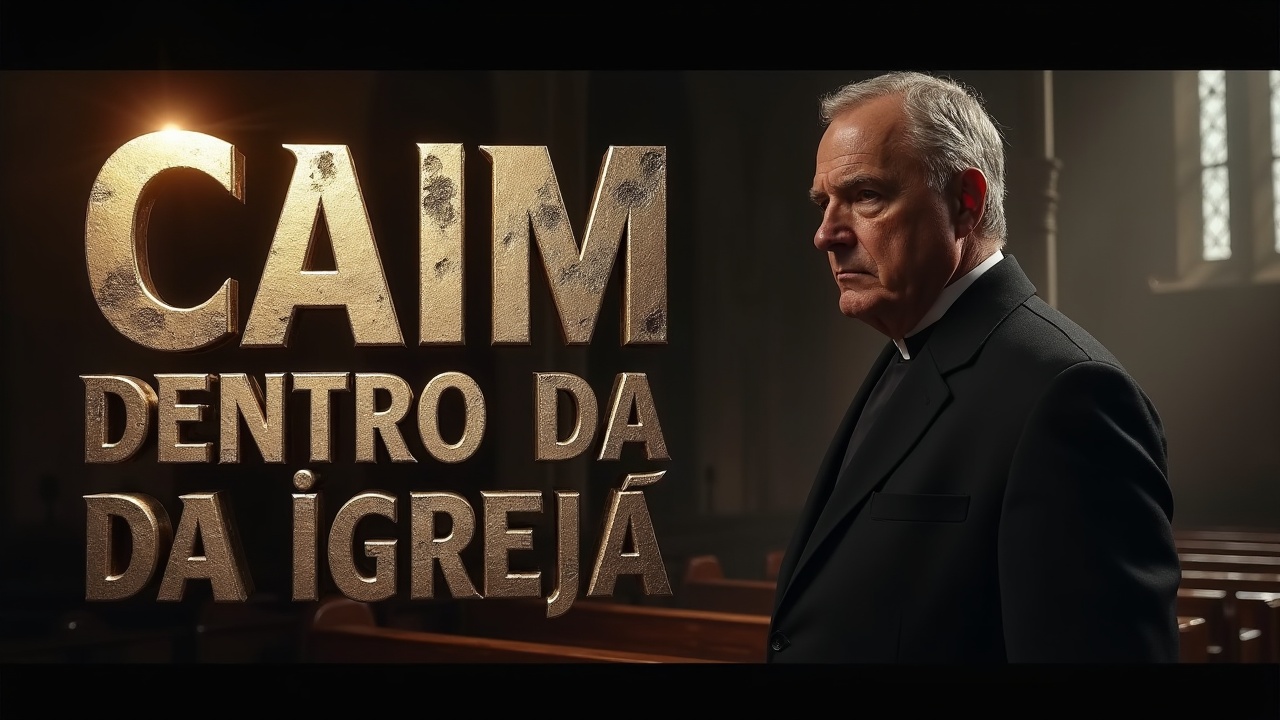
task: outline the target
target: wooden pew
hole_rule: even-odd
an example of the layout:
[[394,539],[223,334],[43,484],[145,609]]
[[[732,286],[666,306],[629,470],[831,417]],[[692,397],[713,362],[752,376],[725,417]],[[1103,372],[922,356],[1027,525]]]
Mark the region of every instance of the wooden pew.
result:
[[1255,619],[1257,615],[1243,615],[1236,611],[1240,594],[1280,594],[1280,573],[1239,572],[1224,570],[1183,569],[1181,588],[1221,590],[1227,593],[1228,612],[1232,615],[1232,638],[1236,638],[1238,650],[1235,654],[1235,662],[1262,662],[1258,659],[1271,656],[1270,648],[1275,647],[1277,631],[1273,625]]
[[1243,542],[1187,539],[1176,541],[1176,548],[1179,553],[1194,553],[1236,555],[1252,555],[1276,557],[1280,557],[1280,543]]
[[722,567],[717,557],[713,555],[698,555],[688,560],[683,578],[684,583],[693,580],[725,579],[725,575]]
[[1280,556],[1196,553],[1184,552],[1180,551],[1178,557],[1182,569],[1239,572],[1254,572],[1275,573],[1280,572]]
[[1190,569],[1183,569],[1181,586],[1190,587],[1226,590],[1230,592],[1280,592],[1280,573],[1219,571]]
[[730,579],[725,577],[719,562],[714,556],[705,555],[690,558],[675,600],[683,607],[690,609],[707,610],[730,613],[772,616],[776,587],[776,581],[762,580]]
[[[1205,633],[1207,637],[1207,653],[1209,662],[1236,662],[1238,658],[1238,641],[1231,640],[1233,632],[1238,632],[1234,611],[1234,605],[1229,602],[1229,591],[1223,590],[1179,587],[1177,598],[1177,615],[1203,618],[1205,622]],[[1184,644],[1189,640],[1183,638]]]
[[1223,530],[1174,530],[1175,544],[1185,540],[1202,540],[1236,542],[1267,543],[1280,543],[1280,532],[1272,531]]
[[1209,656],[1207,651],[1209,640],[1205,618],[1178,616],[1180,643],[1180,663],[1204,663],[1209,662]]
[[777,581],[785,551],[779,550],[774,550],[766,553],[765,560],[765,567],[764,580]]
[[765,661],[769,624],[768,616],[597,602],[579,602],[570,607],[565,614],[555,618],[546,618],[546,602],[490,601],[467,603],[460,631],[469,635],[678,656],[726,662],[758,663]]
[[1209,654],[1211,662],[1242,663],[1270,662],[1275,635],[1274,624],[1261,607],[1254,611],[1242,612],[1243,601],[1237,595],[1263,595],[1256,593],[1232,593],[1226,590],[1179,587],[1177,614],[1203,617],[1206,621],[1207,631],[1210,639]]
[[1235,594],[1235,602],[1236,612],[1241,626],[1257,629],[1260,635],[1259,649],[1257,662],[1270,663],[1280,662],[1280,593],[1273,593],[1240,591]]
[[[1246,662],[1264,656],[1263,632],[1249,625],[1241,628],[1235,619],[1232,595],[1236,590],[1235,585],[1241,583],[1248,587],[1260,582],[1265,584],[1270,579],[1253,577],[1242,577],[1237,573],[1192,570],[1189,576],[1201,580],[1211,586],[1206,588],[1193,583],[1179,590],[1179,628],[1181,636],[1181,655],[1183,662]],[[725,579],[719,564],[713,556],[700,556],[690,560],[681,588],[685,603],[707,609],[725,611],[729,608],[754,603],[756,614],[771,614],[776,582]]]
[[1263,640],[1261,629],[1243,628],[1238,631],[1239,650],[1236,662],[1243,663],[1262,663],[1266,650],[1266,646]]
[[321,602],[313,614],[303,657],[314,663],[665,663],[694,663],[711,661],[664,655],[475,637],[450,634],[404,630],[376,626],[372,612],[367,605],[342,598],[334,598]]

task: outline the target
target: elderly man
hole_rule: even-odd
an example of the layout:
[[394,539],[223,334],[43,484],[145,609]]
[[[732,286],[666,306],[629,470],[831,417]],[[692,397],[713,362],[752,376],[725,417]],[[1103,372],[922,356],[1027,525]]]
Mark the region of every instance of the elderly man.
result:
[[1172,504],[1164,435],[1156,410],[1135,381],[1097,340],[1044,302],[1004,245],[1004,164],[1001,137],[978,99],[954,82],[916,73],[894,73],[844,87],[821,101],[826,131],[819,144],[811,196],[823,214],[813,242],[829,259],[842,313],[869,324],[889,339],[835,433],[781,567],[768,649],[769,662],[968,663],[1033,662],[1177,662],[1176,592],[1181,575],[1171,532]]

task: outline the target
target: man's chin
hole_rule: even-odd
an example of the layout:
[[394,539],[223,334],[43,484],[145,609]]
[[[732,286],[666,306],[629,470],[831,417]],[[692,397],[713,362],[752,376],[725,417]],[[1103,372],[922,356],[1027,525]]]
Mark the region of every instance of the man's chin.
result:
[[853,319],[863,319],[868,316],[874,306],[878,304],[874,298],[870,298],[863,294],[845,290],[839,297],[839,308],[842,314]]

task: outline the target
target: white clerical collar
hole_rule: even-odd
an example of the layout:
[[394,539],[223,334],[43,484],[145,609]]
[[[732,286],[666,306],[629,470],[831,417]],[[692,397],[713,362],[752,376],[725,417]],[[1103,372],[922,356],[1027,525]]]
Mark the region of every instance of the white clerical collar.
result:
[[[1003,259],[1003,253],[997,249],[994,253],[964,276],[944,288],[934,304],[912,331],[905,335],[910,337],[918,333],[931,325],[941,318],[958,298],[984,273]],[[894,342],[905,360],[911,359],[905,339],[895,339]]]

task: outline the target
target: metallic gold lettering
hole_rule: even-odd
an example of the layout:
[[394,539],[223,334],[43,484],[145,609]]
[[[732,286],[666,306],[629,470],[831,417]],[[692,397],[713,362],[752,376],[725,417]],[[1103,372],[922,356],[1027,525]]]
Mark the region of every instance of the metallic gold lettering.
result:
[[292,597],[294,601],[314,601],[318,599],[317,567],[320,519],[324,517],[319,492],[307,492],[314,489],[317,478],[312,471],[304,469],[295,473],[293,483],[298,492],[293,494],[292,572]]
[[294,391],[305,391],[309,393],[310,413],[310,462],[331,462],[332,431],[331,410],[331,393],[335,391],[350,391],[350,375],[346,373],[292,373]]
[[[593,443],[598,423],[598,409],[595,395],[587,382],[578,376],[568,373],[535,373],[535,396],[534,419],[536,428],[535,439],[535,460],[567,460],[581,455]],[[562,391],[568,393],[574,402],[576,422],[568,439],[561,441],[558,437],[558,393]]]
[[[656,483],[666,471],[647,474],[631,474],[627,476],[620,490],[611,490],[604,531],[587,593],[589,597],[612,596],[618,575],[641,574],[645,595],[671,595],[670,583],[661,556],[643,491],[630,489]],[[634,550],[626,553],[623,545],[630,529]]]
[[110,325],[130,340],[150,349],[166,351],[191,351],[212,346],[238,333],[238,284],[230,278],[206,301],[194,308],[177,308],[161,300],[151,276],[147,252],[149,216],[155,201],[154,185],[163,171],[188,167],[212,177],[233,197],[243,203],[244,183],[244,159],[234,146],[215,137],[188,131],[162,131],[141,136],[124,144],[107,159],[93,183],[86,214],[85,251],[90,285],[95,301]]
[[[644,444],[647,460],[670,460],[646,375],[641,373],[621,373],[616,376],[611,396],[610,415],[599,456],[599,460],[619,460],[622,446],[626,442],[639,442]],[[633,407],[637,421],[634,425],[629,422]]]
[[464,343],[464,215],[463,170],[464,150],[461,144],[418,143],[419,152],[420,312],[420,345],[460,345]]
[[255,379],[243,373],[222,374],[219,378],[220,394],[220,422],[221,430],[219,449],[221,463],[240,463],[240,418],[242,417],[265,462],[280,463],[285,460],[285,412],[284,407],[285,375],[280,373],[267,374],[265,378],[267,389],[265,403],[262,390]]
[[622,344],[665,344],[668,327],[666,261],[666,149],[662,147],[610,147],[605,155],[580,248],[574,237],[547,147],[480,146],[493,165],[493,317],[492,344],[529,344],[530,242],[529,233],[531,225],[559,316],[564,340],[569,345],[589,345],[621,242],[626,239],[622,305]]
[[[143,589],[153,576],[160,556],[171,542],[172,530],[167,512],[155,498],[142,494],[97,494],[84,496],[87,508],[86,543],[86,601],[108,601],[129,599]],[[123,569],[117,565],[112,539],[112,518],[117,518],[125,522],[131,534],[132,554]]]
[[215,375],[207,374],[157,374],[158,398],[158,462],[193,463],[212,462],[212,447],[210,442],[186,443],[182,441],[181,423],[202,421],[207,404],[179,404],[179,393],[190,391],[208,391]]
[[[474,511],[465,499],[457,494],[441,492],[412,492],[411,497],[411,599],[426,599],[434,597],[434,564],[438,561],[452,598],[480,598],[459,555],[473,539],[476,524]],[[445,537],[436,537],[435,518],[437,513],[448,514],[451,520],[451,531]]]
[[353,541],[357,525],[364,517],[378,515],[397,521],[396,497],[381,492],[368,492],[355,496],[338,511],[329,536],[328,553],[331,575],[339,590],[350,599],[362,602],[376,602],[392,597],[396,590],[395,540],[368,540],[363,543],[365,555],[375,560],[374,576],[364,576],[356,565],[353,556]]
[[[159,601],[182,601],[188,579],[210,579],[214,600],[220,602],[245,601],[253,591],[253,583],[245,561],[236,526],[229,507],[223,501],[221,492],[191,494],[180,496],[183,506],[158,596]],[[204,555],[195,555],[197,540],[202,546]]]
[[[410,409],[413,399],[413,389],[401,378],[395,375],[379,373],[357,373],[355,377],[355,391],[356,461],[370,463],[377,461],[376,438],[380,436],[393,462],[417,462],[406,446],[398,425]],[[377,410],[377,391],[386,391],[390,396],[390,405],[384,410]]]
[[[418,413],[418,424],[420,437],[424,445],[433,458],[445,463],[457,463],[465,461],[476,452],[483,437],[486,423],[486,410],[483,394],[477,383],[469,376],[459,372],[444,372],[428,382],[419,400]],[[460,392],[464,401],[464,428],[460,439],[455,443],[449,443],[441,436],[438,421],[439,402],[443,393],[451,388]]]
[[[286,347],[296,307],[345,308],[356,346],[404,346],[402,337],[353,162],[345,145],[283,145],[296,156],[295,170],[285,198],[281,215],[242,340],[243,347]],[[324,214],[330,234],[336,271],[306,271],[320,213]]]
[[557,617],[567,612],[579,593],[580,579],[579,556],[579,492],[557,492],[557,587],[547,599],[547,617]]
[[536,597],[540,595],[540,572],[514,573],[509,571],[509,554],[511,550],[532,549],[532,528],[510,528],[508,524],[508,514],[514,512],[542,512],[542,498],[539,492],[482,491],[485,541],[484,586],[484,597]]
[[[126,376],[109,376],[81,375],[85,387],[85,463],[117,463],[127,461],[142,447],[149,433],[151,417],[157,406],[157,395],[150,385],[139,379]],[[119,440],[111,442],[108,437],[108,393],[121,398],[125,408],[124,431]]]

